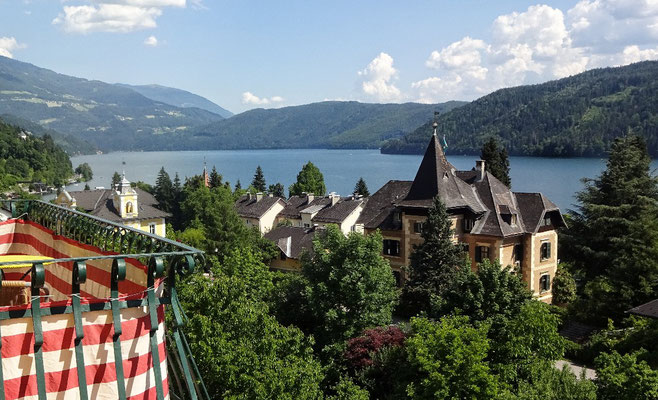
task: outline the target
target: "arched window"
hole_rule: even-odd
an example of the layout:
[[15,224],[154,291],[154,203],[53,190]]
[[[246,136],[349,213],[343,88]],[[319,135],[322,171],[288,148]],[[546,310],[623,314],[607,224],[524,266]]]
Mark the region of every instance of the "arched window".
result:
[[547,260],[551,258],[551,243],[547,241],[541,244],[540,251],[540,257],[541,261]]
[[135,211],[133,211],[133,206],[132,202],[127,202],[126,205],[126,212],[127,214],[131,214]]
[[546,292],[550,290],[551,286],[551,281],[550,276],[549,274],[545,274],[540,277],[539,284],[541,293],[542,292]]

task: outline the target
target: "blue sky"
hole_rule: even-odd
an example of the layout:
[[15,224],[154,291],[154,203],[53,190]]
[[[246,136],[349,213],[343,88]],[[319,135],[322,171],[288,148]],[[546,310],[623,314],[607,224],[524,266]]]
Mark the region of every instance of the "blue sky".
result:
[[188,90],[206,97],[235,113],[257,107],[279,107],[333,99],[383,102],[471,100],[499,88],[560,78],[593,68],[658,58],[658,2],[651,0],[593,0],[536,2],[475,0],[416,1],[358,0],[311,1],[125,0],[0,0],[0,54],[70,75],[109,82],[137,84],[156,83]]

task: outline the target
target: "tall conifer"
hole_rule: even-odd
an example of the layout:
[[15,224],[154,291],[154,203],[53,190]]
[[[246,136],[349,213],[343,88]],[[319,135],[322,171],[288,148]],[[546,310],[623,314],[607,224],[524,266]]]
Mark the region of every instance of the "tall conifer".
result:
[[507,186],[511,188],[511,179],[509,175],[510,168],[509,165],[509,160],[507,150],[503,147],[499,148],[496,140],[492,136],[483,146],[481,152],[481,159],[485,161],[485,169]]
[[258,192],[264,193],[267,189],[266,183],[262,169],[259,164],[256,170],[251,184],[256,190]]

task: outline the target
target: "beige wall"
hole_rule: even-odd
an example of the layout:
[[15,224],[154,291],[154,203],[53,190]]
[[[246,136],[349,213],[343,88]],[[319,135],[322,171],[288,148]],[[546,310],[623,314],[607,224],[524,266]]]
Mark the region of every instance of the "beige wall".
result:
[[270,231],[273,227],[278,214],[285,208],[280,202],[277,202],[264,214],[258,222],[259,231],[264,234]]
[[281,260],[280,255],[270,262],[270,267],[274,269],[286,271],[292,271],[297,272],[301,271],[301,265],[300,260],[291,258],[286,258],[285,260]]
[[363,210],[363,205],[360,205],[341,223],[340,228],[342,232],[346,235],[352,231],[352,227],[355,225]]
[[154,219],[136,220],[125,222],[125,225],[147,232],[150,232],[150,225],[153,224],[155,225],[155,234],[160,235],[158,236],[166,237],[166,224],[164,218],[156,218]]

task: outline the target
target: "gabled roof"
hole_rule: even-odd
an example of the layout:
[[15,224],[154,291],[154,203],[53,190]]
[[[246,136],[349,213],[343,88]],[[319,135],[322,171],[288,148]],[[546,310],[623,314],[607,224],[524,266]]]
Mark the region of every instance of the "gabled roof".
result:
[[541,193],[520,193],[516,192],[515,195],[525,226],[526,232],[531,233],[536,233],[540,227],[540,223],[546,214],[549,213],[554,214],[553,223],[559,226],[566,226],[566,224],[561,213],[559,212],[559,208]]
[[357,222],[363,224],[366,229],[396,230],[401,228],[399,222],[394,220],[393,213],[396,208],[395,204],[401,201],[406,197],[412,184],[412,181],[406,181],[390,180],[375,193],[368,198],[364,208]]
[[629,310],[626,312],[631,314],[651,318],[658,319],[658,298],[647,303],[640,305]]
[[486,210],[478,200],[473,188],[457,177],[454,166],[448,162],[437,137],[436,128],[432,136],[413,182],[405,199],[398,205],[402,207],[429,208],[433,205],[433,199],[438,195],[448,209],[465,208],[475,213],[484,213]]
[[354,199],[349,198],[345,199],[341,199],[337,204],[324,208],[317,213],[311,220],[315,222],[336,223],[341,223],[359,208],[365,202],[361,199]]
[[76,200],[76,206],[95,216],[115,222],[119,222],[131,220],[140,220],[158,218],[166,218],[171,216],[171,214],[153,207],[157,202],[151,194],[139,188],[133,188],[138,196],[138,217],[125,219],[121,218],[119,211],[114,207],[113,200],[113,190],[109,189],[101,189],[77,191],[68,192],[70,196]]
[[247,195],[243,195],[234,203],[239,216],[247,218],[260,218],[268,212],[274,205],[278,203],[284,208],[286,204],[281,198],[277,197],[264,196],[258,202],[256,197]]
[[273,229],[265,234],[263,237],[274,242],[277,246],[288,258],[299,259],[304,250],[310,251],[312,248],[312,241],[317,231],[315,228],[307,228],[286,226],[282,226]]
[[331,204],[331,200],[327,197],[323,197],[315,198],[309,203],[306,196],[291,196],[287,201],[284,210],[280,214],[283,218],[297,219],[301,219],[301,211],[310,206],[315,205],[322,205],[324,209],[324,207]]

